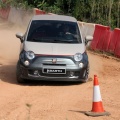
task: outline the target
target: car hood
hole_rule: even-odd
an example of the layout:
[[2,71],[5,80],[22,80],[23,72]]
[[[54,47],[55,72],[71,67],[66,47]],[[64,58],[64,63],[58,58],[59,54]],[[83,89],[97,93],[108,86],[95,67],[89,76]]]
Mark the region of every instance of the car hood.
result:
[[53,43],[45,43],[31,42],[25,41],[24,44],[24,50],[27,51],[32,51],[36,54],[40,54],[53,55],[74,55],[76,53],[81,53],[81,54],[85,52],[85,45],[83,44],[69,44]]

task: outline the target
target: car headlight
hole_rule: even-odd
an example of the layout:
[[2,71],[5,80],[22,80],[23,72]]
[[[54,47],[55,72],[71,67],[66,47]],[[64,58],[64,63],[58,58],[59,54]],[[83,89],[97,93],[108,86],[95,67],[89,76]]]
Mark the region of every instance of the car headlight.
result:
[[74,56],[74,60],[77,61],[81,61],[83,57],[84,56],[80,53],[76,53]]
[[27,51],[25,54],[28,59],[31,60],[35,58],[35,56],[34,52],[30,51]]

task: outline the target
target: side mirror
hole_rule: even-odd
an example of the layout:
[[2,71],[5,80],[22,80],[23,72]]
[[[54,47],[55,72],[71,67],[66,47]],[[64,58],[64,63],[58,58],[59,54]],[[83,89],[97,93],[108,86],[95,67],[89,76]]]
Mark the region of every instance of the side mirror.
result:
[[20,39],[21,43],[23,42],[23,37],[24,37],[23,33],[16,33],[16,37]]
[[85,44],[87,45],[88,42],[93,40],[93,36],[92,36],[89,35],[85,37]]

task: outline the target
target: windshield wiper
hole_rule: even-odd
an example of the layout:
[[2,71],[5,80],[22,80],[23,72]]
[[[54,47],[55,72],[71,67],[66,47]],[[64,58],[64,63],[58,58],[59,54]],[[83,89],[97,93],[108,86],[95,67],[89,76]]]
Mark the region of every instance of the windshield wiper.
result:
[[39,42],[43,41],[43,39],[41,38],[33,38],[32,41]]
[[72,40],[65,40],[55,39],[50,42],[55,43],[72,43],[74,41]]

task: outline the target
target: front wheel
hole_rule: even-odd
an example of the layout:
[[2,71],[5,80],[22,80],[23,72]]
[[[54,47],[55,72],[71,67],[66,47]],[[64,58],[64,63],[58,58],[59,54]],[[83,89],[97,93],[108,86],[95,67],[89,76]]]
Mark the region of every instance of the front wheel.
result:
[[84,81],[81,82],[84,83],[88,82],[89,72],[89,67],[90,69],[89,65],[89,63],[86,69],[85,74]]
[[16,71],[16,79],[18,83],[24,83],[25,82],[23,78],[21,78],[21,73],[20,64],[18,60]]

